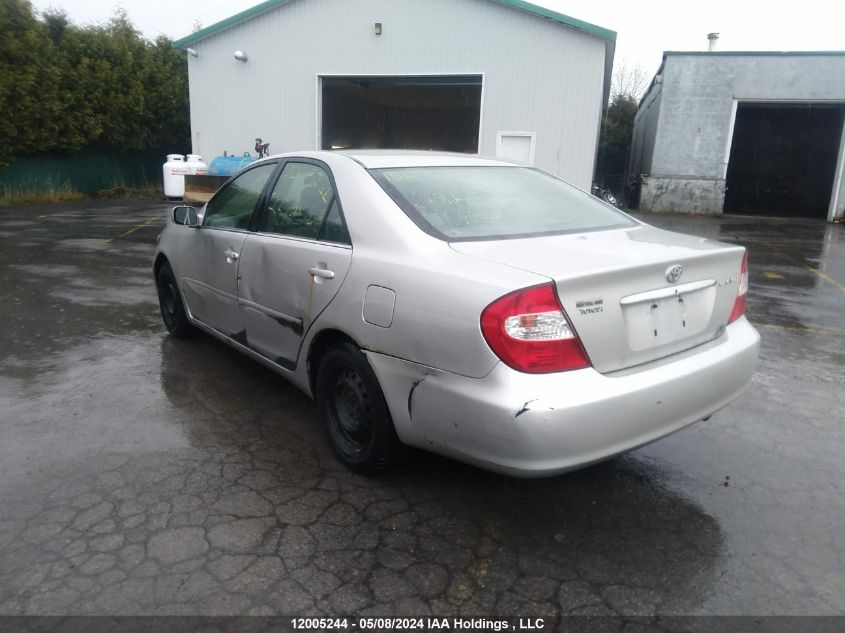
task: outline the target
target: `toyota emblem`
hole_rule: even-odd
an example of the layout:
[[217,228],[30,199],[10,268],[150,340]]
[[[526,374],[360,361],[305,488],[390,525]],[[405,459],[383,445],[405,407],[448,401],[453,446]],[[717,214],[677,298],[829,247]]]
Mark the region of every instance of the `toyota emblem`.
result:
[[679,281],[683,273],[683,268],[681,264],[676,264],[671,266],[666,270],[665,277],[669,283],[675,283]]

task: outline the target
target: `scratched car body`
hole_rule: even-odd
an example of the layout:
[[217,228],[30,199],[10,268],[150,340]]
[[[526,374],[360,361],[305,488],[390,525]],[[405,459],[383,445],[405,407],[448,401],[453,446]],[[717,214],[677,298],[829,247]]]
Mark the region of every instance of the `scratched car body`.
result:
[[154,267],[165,325],[178,337],[200,328],[281,374],[317,401],[329,442],[342,463],[358,471],[375,472],[399,458],[401,445],[420,447],[493,470],[520,476],[545,476],[581,467],[649,443],[709,416],[736,398],[750,384],[760,338],[744,316],[748,280],[745,248],[653,228],[540,171],[493,160],[445,154],[360,151],[281,154],[254,164],[224,185],[203,208],[177,207],[160,237]]

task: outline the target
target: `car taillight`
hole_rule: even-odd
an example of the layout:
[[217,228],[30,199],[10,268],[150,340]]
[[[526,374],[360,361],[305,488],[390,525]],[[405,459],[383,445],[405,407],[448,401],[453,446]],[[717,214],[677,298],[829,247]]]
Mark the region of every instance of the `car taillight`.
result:
[[747,262],[747,250],[743,255],[738,290],[736,298],[728,323],[732,323],[745,314],[747,301],[747,295],[749,284],[749,280]]
[[519,371],[530,373],[548,373],[578,369],[590,366],[590,362],[577,336],[569,322],[557,297],[552,282],[510,293],[498,299],[485,308],[481,316],[481,328],[483,336],[495,354],[507,365]]

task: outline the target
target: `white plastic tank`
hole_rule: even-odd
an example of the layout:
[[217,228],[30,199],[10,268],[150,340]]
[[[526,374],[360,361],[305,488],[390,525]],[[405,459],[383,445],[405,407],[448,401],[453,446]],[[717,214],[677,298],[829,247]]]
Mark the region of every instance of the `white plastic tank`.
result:
[[187,175],[208,175],[208,167],[199,154],[188,154],[187,156],[186,165],[188,170]]
[[167,156],[167,161],[163,167],[163,177],[164,193],[167,198],[182,198],[185,193],[185,176],[188,172],[188,168],[183,155],[177,154],[172,154]]

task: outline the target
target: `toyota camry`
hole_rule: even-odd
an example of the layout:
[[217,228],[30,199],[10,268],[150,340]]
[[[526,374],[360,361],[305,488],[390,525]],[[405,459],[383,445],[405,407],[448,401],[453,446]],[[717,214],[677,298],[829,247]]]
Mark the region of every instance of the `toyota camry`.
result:
[[316,401],[328,441],[341,463],[361,472],[376,472],[399,459],[402,444],[419,447],[490,469],[518,476],[546,476],[578,468],[642,446],[708,417],[738,397],[749,384],[758,354],[759,336],[744,316],[748,286],[747,257],[744,247],[655,229],[542,171],[499,161],[449,154],[351,151],[286,154],[255,162],[226,183],[202,208],[175,207],[158,244],[154,265],[163,322],[171,335],[182,337],[200,329],[278,372]]

